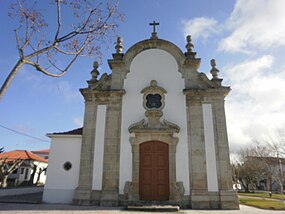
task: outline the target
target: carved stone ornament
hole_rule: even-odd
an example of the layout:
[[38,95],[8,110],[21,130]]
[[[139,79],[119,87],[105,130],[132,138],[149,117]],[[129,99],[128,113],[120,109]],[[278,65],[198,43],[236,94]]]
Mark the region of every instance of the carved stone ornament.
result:
[[215,59],[211,59],[210,63],[212,67],[211,72],[210,70],[211,75],[212,73],[213,79],[218,79],[218,75],[219,71],[216,67],[216,63]]
[[151,80],[150,85],[150,86],[145,88],[140,92],[144,94],[143,97],[143,105],[146,110],[161,110],[164,108],[165,104],[165,94],[167,93],[165,89],[157,85],[157,81],[155,80]]
[[162,109],[164,108],[165,104],[165,94],[167,93],[165,89],[157,85],[157,81],[153,80],[151,80],[150,85],[142,90],[141,93],[143,93],[143,105],[146,110],[145,115],[147,117],[147,121],[144,119],[136,123],[129,126],[129,131],[130,133],[137,132],[143,132],[160,131],[170,133],[178,133],[180,130],[179,126],[168,121],[164,119],[161,122],[161,118],[163,115]]

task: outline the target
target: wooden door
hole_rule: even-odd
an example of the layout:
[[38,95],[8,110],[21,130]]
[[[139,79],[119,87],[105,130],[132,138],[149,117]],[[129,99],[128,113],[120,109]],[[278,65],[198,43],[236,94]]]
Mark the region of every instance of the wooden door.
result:
[[155,201],[165,201],[169,200],[169,149],[168,144],[162,142],[156,141],[151,141],[140,144],[139,165],[139,190],[140,200]]

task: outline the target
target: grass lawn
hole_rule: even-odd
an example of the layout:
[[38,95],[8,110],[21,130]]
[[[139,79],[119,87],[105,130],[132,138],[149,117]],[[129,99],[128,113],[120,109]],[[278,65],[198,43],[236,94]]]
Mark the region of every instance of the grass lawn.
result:
[[[268,193],[237,193],[241,196],[246,196],[255,197],[270,198],[269,193],[268,195]],[[274,199],[284,199],[285,201],[285,195],[277,194],[272,194],[272,197],[271,198]]]
[[281,201],[267,200],[263,198],[243,198],[242,195],[239,199],[241,204],[248,205],[248,206],[252,206],[263,209],[278,210],[285,210],[285,203]]

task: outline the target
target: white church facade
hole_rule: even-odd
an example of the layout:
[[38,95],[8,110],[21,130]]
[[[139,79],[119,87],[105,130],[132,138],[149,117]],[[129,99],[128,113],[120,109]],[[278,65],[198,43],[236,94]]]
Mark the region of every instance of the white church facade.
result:
[[224,104],[225,97],[230,91],[229,87],[222,86],[214,60],[211,61],[212,68],[211,73],[213,77],[211,80],[203,73],[198,72],[200,60],[193,51],[193,46],[190,35],[187,37],[186,52],[184,53],[175,45],[168,41],[159,39],[155,30],[151,38],[137,43],[123,53],[122,39],[118,37],[115,54],[108,62],[112,74],[103,74],[99,80],[98,64],[94,63],[91,80],[88,81],[88,87],[80,90],[85,100],[84,128],[62,133],[55,133],[47,135],[52,139],[46,185],[44,189],[43,202],[50,203],[71,203],[79,205],[92,205],[111,206],[154,203],[159,204],[176,204],[185,208],[220,209],[238,209],[238,200],[236,192],[232,188],[232,181]]

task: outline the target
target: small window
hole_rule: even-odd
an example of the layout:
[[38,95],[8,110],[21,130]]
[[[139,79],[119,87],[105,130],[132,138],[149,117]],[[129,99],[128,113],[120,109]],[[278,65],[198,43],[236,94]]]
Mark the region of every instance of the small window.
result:
[[24,172],[25,168],[21,168],[21,173],[19,174],[24,174]]
[[63,168],[67,171],[69,171],[72,167],[72,166],[71,162],[68,161],[64,163]]

